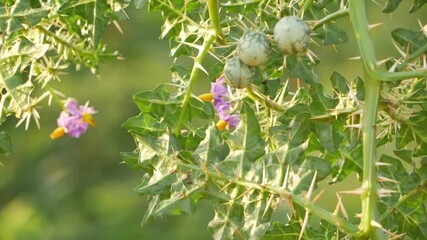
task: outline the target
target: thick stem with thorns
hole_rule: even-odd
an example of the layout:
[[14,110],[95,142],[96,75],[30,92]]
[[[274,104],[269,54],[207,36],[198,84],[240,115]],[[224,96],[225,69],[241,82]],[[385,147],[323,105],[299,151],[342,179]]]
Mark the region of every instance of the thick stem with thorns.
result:
[[208,32],[206,37],[202,46],[199,47],[199,51],[197,56],[195,57],[193,67],[190,76],[187,89],[184,98],[180,115],[177,126],[174,132],[178,135],[180,133],[182,125],[183,125],[188,106],[191,98],[192,90],[196,81],[199,72],[201,67],[202,62],[205,57],[215,38],[215,34],[212,33],[212,32]]
[[364,234],[364,239],[386,239],[385,235],[382,230],[375,226],[378,222],[378,212],[377,208],[378,202],[377,183],[378,177],[376,167],[377,156],[376,155],[376,125],[380,85],[379,79],[375,78],[378,74],[377,63],[373,44],[369,35],[369,24],[367,18],[366,5],[364,0],[351,0],[349,4],[350,14],[352,23],[361,55],[365,73],[365,104],[363,110],[363,120],[362,124],[363,138],[363,178],[361,199],[362,203],[361,223],[359,227]]

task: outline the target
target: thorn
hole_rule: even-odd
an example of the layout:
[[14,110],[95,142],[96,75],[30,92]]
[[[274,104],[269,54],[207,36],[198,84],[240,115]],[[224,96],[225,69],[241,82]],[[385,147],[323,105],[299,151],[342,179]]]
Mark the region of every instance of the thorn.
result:
[[393,58],[391,57],[384,59],[377,62],[377,66],[378,64],[380,66],[384,64],[391,59]]
[[303,235],[303,233],[304,233],[308,223],[309,217],[309,212],[307,209],[306,211],[303,223],[301,227],[301,230],[298,240],[301,240]]
[[372,24],[368,26],[368,29],[371,30],[377,27],[382,25],[384,23],[375,23],[377,24]]
[[382,229],[383,229],[382,225],[379,223],[373,220],[371,220],[371,226],[376,227]]
[[379,189],[377,192],[379,197],[381,198],[384,197],[388,197],[392,195],[394,193],[399,193],[398,191],[386,189]]
[[394,72],[397,67],[400,63],[397,61],[395,61],[395,62],[390,68],[388,71],[390,72]]
[[344,191],[340,191],[339,193],[349,194],[360,195],[363,193],[364,189],[360,188],[357,188],[359,189]]
[[290,167],[288,164],[287,169],[285,175],[283,184],[282,185],[282,186],[285,190],[287,187],[289,174],[290,168]]
[[340,197],[339,193],[336,193],[338,200],[337,208],[338,206],[339,208],[340,209],[343,216],[347,221],[348,219],[348,215],[343,203],[342,200],[341,195]]
[[359,214],[355,214],[356,219],[357,218],[361,218],[362,216],[362,214],[358,213]]
[[240,195],[235,199],[239,199],[243,197],[250,192],[254,190],[253,188],[249,188]]
[[315,203],[318,201],[325,191],[325,189],[323,189],[313,198],[312,202]]
[[305,198],[308,200],[310,200],[312,192],[313,192],[314,187],[317,176],[317,171],[315,171],[313,178],[308,191]]
[[229,187],[232,183],[231,180],[230,182],[226,184],[223,188],[221,188],[219,192],[222,192]]
[[349,58],[349,60],[361,60],[361,56],[357,56],[355,57]]
[[384,166],[388,166],[386,167],[391,166],[392,166],[392,164],[381,162],[375,162],[375,165],[379,167]]
[[406,58],[406,54],[398,47],[400,46],[397,46],[397,45],[394,41],[392,42],[395,47],[402,57]]
[[362,124],[351,124],[349,125],[345,125],[346,128],[351,128],[362,129]]
[[399,183],[399,182],[393,179],[388,178],[386,177],[378,176],[378,182],[386,182]]

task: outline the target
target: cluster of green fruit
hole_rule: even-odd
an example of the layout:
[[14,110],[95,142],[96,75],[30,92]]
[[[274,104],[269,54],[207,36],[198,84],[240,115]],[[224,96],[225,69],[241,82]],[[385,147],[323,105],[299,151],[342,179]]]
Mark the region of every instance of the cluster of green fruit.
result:
[[[226,81],[231,87],[238,88],[244,88],[251,84],[255,76],[255,68],[264,64],[268,61],[269,55],[272,49],[272,45],[265,33],[257,31],[248,31],[239,39],[236,51],[237,55],[228,60],[225,65],[223,70]],[[278,21],[274,28],[273,35],[277,47],[286,55],[292,54],[303,53],[307,48],[310,38],[311,29],[306,22],[299,18],[294,16],[287,16]]]

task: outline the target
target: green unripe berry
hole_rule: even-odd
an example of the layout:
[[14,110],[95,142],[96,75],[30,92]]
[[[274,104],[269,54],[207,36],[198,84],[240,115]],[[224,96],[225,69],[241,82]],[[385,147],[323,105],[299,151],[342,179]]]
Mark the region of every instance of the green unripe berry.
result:
[[261,32],[247,32],[239,39],[237,47],[237,54],[241,61],[246,64],[250,66],[259,66],[264,64],[267,62],[269,54],[271,50],[271,44],[269,40],[265,34]]
[[308,24],[301,19],[297,17],[293,16],[288,16],[283,18],[275,25],[274,30],[274,39],[279,49],[285,54],[291,54],[302,53],[306,51],[308,44],[310,40],[310,36],[311,30]]
[[232,87],[237,88],[244,88],[251,84],[255,76],[255,68],[249,66],[243,63],[239,58],[240,57],[235,56],[226,63],[223,70],[226,82]]

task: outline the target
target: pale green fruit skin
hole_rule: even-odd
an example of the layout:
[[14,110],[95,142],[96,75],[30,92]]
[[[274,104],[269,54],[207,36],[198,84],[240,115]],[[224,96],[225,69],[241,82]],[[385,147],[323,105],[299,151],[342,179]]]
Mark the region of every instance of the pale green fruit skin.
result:
[[246,64],[250,66],[260,66],[266,63],[268,59],[269,55],[271,51],[271,43],[265,34],[261,32],[253,31],[255,32],[247,32],[239,39],[237,47],[237,54],[241,61]]
[[255,68],[254,68],[243,63],[239,58],[240,57],[235,56],[226,63],[223,70],[226,82],[232,87],[237,88],[244,88],[251,84],[255,76]]
[[275,25],[274,30],[274,39],[279,49],[285,54],[292,54],[301,53],[305,52],[309,43],[311,30],[308,24],[301,19],[297,17],[293,16],[288,16],[283,18]]

